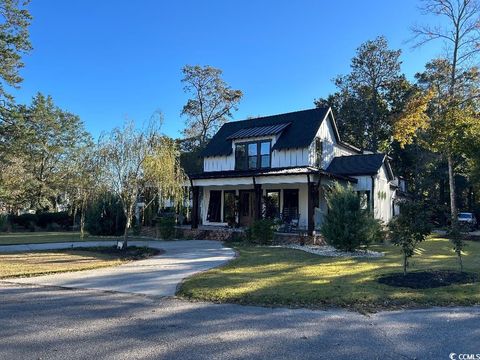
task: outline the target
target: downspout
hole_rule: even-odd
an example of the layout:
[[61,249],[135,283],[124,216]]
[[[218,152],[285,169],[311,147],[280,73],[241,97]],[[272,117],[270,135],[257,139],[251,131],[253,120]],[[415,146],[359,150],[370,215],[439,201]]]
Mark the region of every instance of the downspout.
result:
[[375,191],[375,177],[373,174],[371,177],[372,182],[371,187],[371,192],[372,196],[371,197],[372,211],[374,218],[375,216],[375,203],[374,199]]

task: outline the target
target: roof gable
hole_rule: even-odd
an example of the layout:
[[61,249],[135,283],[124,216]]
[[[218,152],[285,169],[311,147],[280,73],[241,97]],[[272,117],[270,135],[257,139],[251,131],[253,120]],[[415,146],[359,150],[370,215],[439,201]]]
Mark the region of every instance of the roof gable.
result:
[[[283,127],[279,132],[279,137],[272,149],[277,150],[292,148],[299,148],[308,147],[312,142],[316,135],[318,128],[330,110],[327,106],[323,108],[319,108],[288,113],[251,119],[240,121],[235,121],[224,124],[210,141],[203,152],[202,156],[224,156],[232,154],[232,137],[243,130],[250,130],[262,128],[272,128]],[[282,127],[285,123],[290,125]]]
[[[327,168],[327,171],[336,174],[352,176],[355,175],[372,175],[377,174],[379,170],[386,160],[386,155],[382,154],[363,154],[359,155],[355,155],[335,157]],[[387,165],[387,170],[391,168]],[[390,170],[388,175],[392,175]]]

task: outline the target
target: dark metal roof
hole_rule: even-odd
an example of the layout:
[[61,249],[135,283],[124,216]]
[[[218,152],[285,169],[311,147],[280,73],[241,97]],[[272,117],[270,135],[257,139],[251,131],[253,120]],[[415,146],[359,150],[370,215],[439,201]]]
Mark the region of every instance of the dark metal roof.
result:
[[282,123],[284,124],[271,125],[267,126],[263,126],[248,128],[239,130],[233,134],[227,137],[227,140],[230,140],[246,138],[250,138],[263,136],[276,135],[282,132],[286,127],[290,125],[290,123]]
[[195,174],[189,174],[190,180],[202,179],[231,178],[261,176],[270,176],[293,175],[316,174],[332,178],[353,182],[357,183],[357,179],[338,174],[334,174],[314,167],[306,166],[301,167],[268,168],[264,169],[244,170],[220,171],[206,172]]
[[291,124],[282,130],[282,132],[272,149],[277,150],[283,149],[308,147],[313,140],[319,127],[329,111],[329,107],[324,107],[276,115],[245,120],[229,122],[223,125],[210,141],[203,152],[201,156],[217,156],[230,155],[232,152],[232,141],[230,137],[241,130],[263,127],[276,126],[286,124]]
[[326,171],[336,174],[351,176],[356,175],[372,175],[376,174],[386,159],[386,154],[363,154],[357,155],[335,157],[332,161]]

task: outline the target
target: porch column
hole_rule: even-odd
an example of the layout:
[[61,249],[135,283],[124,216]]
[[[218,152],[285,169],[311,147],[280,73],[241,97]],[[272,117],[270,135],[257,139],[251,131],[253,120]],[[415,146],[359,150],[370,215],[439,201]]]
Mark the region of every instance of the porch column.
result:
[[261,184],[255,184],[254,187],[254,220],[258,220],[262,218],[262,188]]
[[310,181],[310,177],[308,177],[307,196],[307,225],[308,235],[313,235],[314,229],[314,196],[315,196],[314,192],[316,187],[315,187],[314,183]]
[[200,187],[198,186],[193,186],[192,189],[192,194],[193,198],[192,205],[192,211],[191,215],[192,217],[191,224],[192,222],[191,228],[194,229],[198,228],[199,220],[199,199]]

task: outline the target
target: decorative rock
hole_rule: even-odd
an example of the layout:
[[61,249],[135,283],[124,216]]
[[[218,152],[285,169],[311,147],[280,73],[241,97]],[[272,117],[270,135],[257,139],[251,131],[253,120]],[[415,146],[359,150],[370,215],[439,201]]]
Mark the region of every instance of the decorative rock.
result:
[[334,248],[333,246],[325,245],[318,246],[316,245],[307,245],[303,246],[295,244],[288,244],[290,245],[276,246],[273,247],[279,247],[300,250],[309,253],[322,256],[333,257],[343,257],[366,258],[376,258],[384,256],[384,253],[367,250],[358,250],[351,252],[342,251]]

